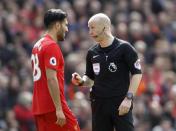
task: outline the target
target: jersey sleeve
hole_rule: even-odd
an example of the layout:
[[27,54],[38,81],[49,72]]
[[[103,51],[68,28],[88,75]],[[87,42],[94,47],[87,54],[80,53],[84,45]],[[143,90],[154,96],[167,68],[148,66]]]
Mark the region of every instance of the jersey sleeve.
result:
[[94,80],[94,74],[91,60],[92,58],[91,51],[89,50],[86,57],[86,70],[85,75],[87,75],[90,79]]
[[129,44],[123,44],[124,46],[124,57],[125,55],[124,59],[125,57],[125,62],[126,62],[129,68],[132,75],[135,74],[141,74],[142,72],[141,73],[141,68],[140,59],[138,57],[137,51],[136,51],[134,47],[133,47]]
[[44,62],[45,68],[50,68],[51,69],[58,70],[59,62],[59,57],[62,56],[58,53],[60,52],[57,46],[58,45],[52,44],[51,44],[47,46],[44,51]]

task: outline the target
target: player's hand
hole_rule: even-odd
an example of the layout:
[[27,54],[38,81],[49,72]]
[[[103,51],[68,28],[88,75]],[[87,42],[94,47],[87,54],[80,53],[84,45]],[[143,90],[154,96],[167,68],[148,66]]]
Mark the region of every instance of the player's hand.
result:
[[125,98],[120,105],[118,109],[119,113],[120,116],[124,115],[128,113],[132,104],[132,100],[128,100],[130,99]]
[[56,109],[56,113],[57,119],[56,124],[57,124],[62,127],[63,126],[66,124],[66,118],[62,110],[58,110],[58,112]]
[[72,83],[77,86],[78,86],[82,83],[80,82],[83,82],[83,80],[80,75],[76,72],[72,74]]

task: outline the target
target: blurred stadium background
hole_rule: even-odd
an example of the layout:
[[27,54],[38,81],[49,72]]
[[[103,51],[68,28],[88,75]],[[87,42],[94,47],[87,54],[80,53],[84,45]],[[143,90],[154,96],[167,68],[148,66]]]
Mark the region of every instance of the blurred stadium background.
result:
[[68,13],[69,27],[69,33],[68,33],[65,41],[61,43],[62,50],[65,58],[65,92],[69,105],[77,117],[82,131],[91,131],[91,114],[89,98],[89,89],[84,88],[81,89],[73,86],[70,81],[72,72],[76,71],[83,74],[85,70],[85,57],[88,48],[93,45],[93,41],[88,37],[87,20],[94,14],[100,12],[104,12],[111,18],[113,26],[112,25],[113,34],[119,38],[129,41],[138,50],[143,70],[143,77],[137,93],[137,96],[134,101],[134,117],[135,131],[176,131],[176,14],[176,0],[0,0],[0,131],[35,131],[34,121],[31,113],[32,85],[32,73],[30,61],[31,50],[35,42],[43,33],[43,15],[46,10],[50,8],[60,8]]

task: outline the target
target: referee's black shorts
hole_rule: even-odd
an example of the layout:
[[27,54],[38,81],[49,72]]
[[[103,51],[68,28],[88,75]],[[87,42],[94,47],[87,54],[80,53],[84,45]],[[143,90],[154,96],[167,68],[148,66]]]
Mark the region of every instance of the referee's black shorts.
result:
[[134,131],[133,121],[132,114],[132,107],[128,113],[122,116],[119,116],[118,113],[118,108],[122,100],[123,99],[119,100],[118,98],[106,99],[101,99],[91,98],[92,117],[92,131],[114,131],[115,128],[115,131]]

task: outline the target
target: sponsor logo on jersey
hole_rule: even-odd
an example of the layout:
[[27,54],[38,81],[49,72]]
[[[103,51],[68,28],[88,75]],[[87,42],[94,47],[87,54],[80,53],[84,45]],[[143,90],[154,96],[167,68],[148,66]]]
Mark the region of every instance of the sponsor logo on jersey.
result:
[[98,75],[100,71],[100,63],[93,63],[93,70],[96,75]]
[[51,57],[50,60],[50,64],[54,66],[57,64],[56,59],[55,57]]
[[110,63],[108,68],[110,72],[116,72],[117,71],[117,67],[113,61],[112,63]]

